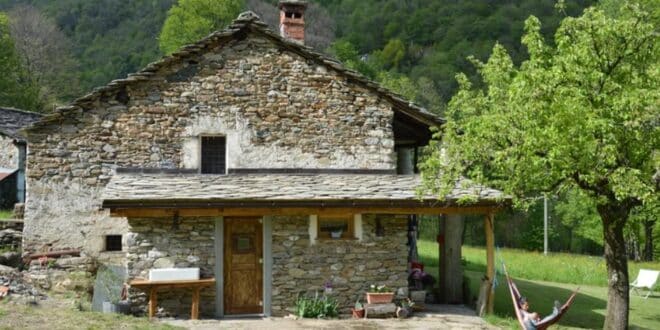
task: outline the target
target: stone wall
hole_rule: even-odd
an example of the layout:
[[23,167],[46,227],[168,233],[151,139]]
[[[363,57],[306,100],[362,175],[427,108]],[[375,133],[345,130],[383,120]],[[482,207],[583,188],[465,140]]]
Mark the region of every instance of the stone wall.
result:
[[13,138],[8,137],[0,134],[0,168],[9,169],[17,169],[18,165],[18,149],[13,142]]
[[[186,267],[199,267],[201,278],[214,277],[214,233],[215,223],[213,218],[181,218],[177,229],[172,228],[172,219],[132,219],[128,220],[130,233],[126,236],[127,254],[127,263],[129,278],[148,278],[148,271],[153,268]],[[158,295],[158,307],[163,309],[158,314],[181,317],[190,317],[191,289],[176,289],[168,291],[160,291]],[[201,291],[200,312],[201,317],[213,317],[215,309],[215,286]],[[142,291],[131,289],[130,294],[134,312],[146,312],[148,296]]]
[[106,211],[98,211],[101,205],[100,193],[118,167],[199,168],[199,136],[205,134],[221,134],[227,136],[228,168],[322,168],[395,169],[394,139],[392,129],[393,111],[391,105],[372,93],[333,71],[279,48],[267,40],[250,35],[244,40],[231,42],[223,48],[219,48],[182,63],[176,63],[152,76],[149,81],[136,83],[98,99],[87,107],[67,110],[67,119],[29,133],[28,176],[27,182],[28,190],[24,250],[31,251],[53,248],[81,248],[86,254],[95,255],[102,250],[103,235],[126,233],[127,227],[125,219],[110,219]]
[[365,303],[365,293],[371,284],[386,285],[396,290],[399,297],[408,296],[407,269],[407,223],[405,218],[396,218],[392,216],[378,216],[384,229],[384,235],[380,237],[375,236],[376,216],[364,216],[363,217],[363,241],[351,240],[318,240],[310,246],[308,229],[309,217],[273,217],[273,230],[272,313],[276,316],[283,316],[293,312],[296,299],[300,294],[312,295],[316,292],[322,293],[324,284],[329,281],[333,287],[331,295],[339,302],[341,313],[349,313],[357,298]]

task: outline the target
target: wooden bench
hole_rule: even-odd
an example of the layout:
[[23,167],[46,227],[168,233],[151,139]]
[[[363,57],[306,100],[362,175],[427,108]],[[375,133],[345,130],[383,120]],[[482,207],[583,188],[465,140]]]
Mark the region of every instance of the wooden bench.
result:
[[157,304],[157,290],[165,288],[192,288],[191,319],[195,320],[199,318],[199,308],[200,292],[201,288],[215,285],[215,278],[208,278],[210,279],[188,280],[164,281],[151,281],[143,279],[136,279],[129,282],[130,287],[147,291],[149,295],[148,312],[149,318],[153,318],[155,316]]

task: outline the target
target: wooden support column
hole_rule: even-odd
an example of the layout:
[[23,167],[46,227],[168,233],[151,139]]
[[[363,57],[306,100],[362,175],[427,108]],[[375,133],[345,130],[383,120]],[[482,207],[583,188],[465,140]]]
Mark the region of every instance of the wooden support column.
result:
[[[494,213],[490,213],[485,216],[484,221],[484,225],[486,240],[487,276],[491,284],[493,284],[495,274],[494,253]],[[492,314],[494,311],[494,300],[495,296],[491,285],[487,297],[487,313]]]
[[443,302],[451,304],[459,304],[463,303],[463,269],[461,259],[462,235],[464,227],[464,220],[462,215],[456,214],[450,214],[445,216],[443,223],[444,243],[444,250],[441,257],[444,261],[442,263],[443,267],[442,271],[444,284],[443,286],[444,290],[442,293],[443,297]]

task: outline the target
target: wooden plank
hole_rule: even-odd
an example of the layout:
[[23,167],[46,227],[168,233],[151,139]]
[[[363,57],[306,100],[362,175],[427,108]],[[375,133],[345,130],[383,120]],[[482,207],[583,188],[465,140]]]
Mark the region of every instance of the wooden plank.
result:
[[[490,213],[484,217],[484,224],[486,240],[487,264],[487,276],[490,282],[493,283],[495,274],[494,269],[494,213]],[[494,311],[494,299],[495,297],[493,289],[489,289],[487,301],[487,313],[492,314]]]
[[489,206],[467,206],[465,207],[359,207],[351,208],[347,207],[325,208],[303,207],[296,208],[292,207],[274,208],[266,207],[252,208],[143,208],[115,209],[111,210],[111,216],[116,217],[145,218],[150,218],[173,217],[176,211],[180,217],[207,217],[230,216],[253,216],[258,217],[268,215],[308,215],[312,214],[323,215],[366,214],[477,214],[489,214],[500,208]]

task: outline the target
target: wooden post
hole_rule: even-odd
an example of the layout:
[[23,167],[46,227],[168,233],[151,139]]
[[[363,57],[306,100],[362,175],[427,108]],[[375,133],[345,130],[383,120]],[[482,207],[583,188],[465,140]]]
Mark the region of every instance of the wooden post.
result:
[[[487,276],[492,285],[495,276],[494,259],[494,213],[490,213],[485,216],[484,221],[484,225],[486,240]],[[487,301],[487,313],[492,314],[494,311],[494,292],[491,287],[489,290]]]
[[444,253],[445,249],[444,230],[444,215],[438,215],[438,251],[439,249],[438,256],[439,260],[438,277],[439,298],[441,303],[446,303],[444,294],[446,290],[445,285],[445,274],[446,262]]
[[157,291],[155,287],[151,287],[149,291],[149,297],[148,310],[149,318],[153,318],[154,317],[156,313],[157,301]]
[[191,310],[191,319],[196,321],[199,317],[199,309],[200,293],[200,289],[202,289],[198,286],[194,286],[196,287],[193,287],[192,297]]

